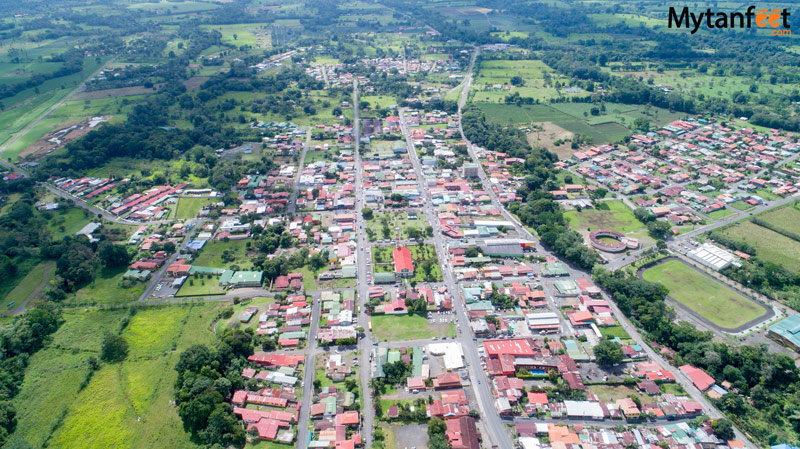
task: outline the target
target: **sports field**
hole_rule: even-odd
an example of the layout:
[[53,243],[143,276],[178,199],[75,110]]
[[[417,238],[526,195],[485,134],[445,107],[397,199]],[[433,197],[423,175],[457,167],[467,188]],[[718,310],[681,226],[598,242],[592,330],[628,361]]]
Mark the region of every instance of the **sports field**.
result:
[[669,296],[718,326],[728,329],[733,329],[759,317],[766,313],[762,307],[727,287],[678,260],[672,259],[648,269],[642,273],[643,278],[648,281],[661,283],[670,290]]

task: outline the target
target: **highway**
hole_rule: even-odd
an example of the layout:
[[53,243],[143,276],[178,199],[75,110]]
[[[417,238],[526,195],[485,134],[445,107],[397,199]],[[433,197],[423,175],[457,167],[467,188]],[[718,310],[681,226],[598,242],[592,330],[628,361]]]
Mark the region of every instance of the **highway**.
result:
[[431,196],[423,174],[422,166],[416,153],[405,118],[405,110],[399,110],[401,129],[405,138],[410,159],[413,165],[424,206],[423,211],[427,222],[434,227],[434,245],[441,269],[445,284],[453,298],[453,304],[456,311],[456,322],[457,334],[456,338],[462,345],[471,385],[475,394],[480,412],[481,420],[489,434],[482,437],[490,440],[492,444],[504,449],[510,449],[514,447],[510,435],[506,432],[502,421],[497,413],[493,402],[494,396],[491,390],[491,381],[481,367],[481,361],[477,351],[476,341],[472,339],[472,334],[465,306],[459,286],[455,281],[451,265],[448,261],[447,251],[437,216],[432,207]]

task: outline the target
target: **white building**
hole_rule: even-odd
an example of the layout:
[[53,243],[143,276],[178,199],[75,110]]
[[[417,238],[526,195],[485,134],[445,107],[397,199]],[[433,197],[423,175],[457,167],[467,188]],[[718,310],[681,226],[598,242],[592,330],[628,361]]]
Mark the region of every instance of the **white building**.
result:
[[732,265],[740,267],[740,263],[734,254],[711,243],[704,243],[704,244],[688,252],[687,256],[705,266],[714,270],[719,271],[724,269]]

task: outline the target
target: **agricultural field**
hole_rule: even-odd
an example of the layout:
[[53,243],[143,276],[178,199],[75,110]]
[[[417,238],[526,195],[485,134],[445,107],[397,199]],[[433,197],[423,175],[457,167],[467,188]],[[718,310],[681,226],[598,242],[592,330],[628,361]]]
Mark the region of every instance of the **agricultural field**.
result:
[[765,310],[759,305],[724,285],[678,260],[672,259],[659,264],[642,272],[642,277],[647,281],[660,283],[669,289],[671,297],[716,325],[728,329],[733,329],[745,324],[765,314]]
[[[87,58],[84,63],[84,67],[82,71],[74,74],[48,80],[36,88],[26,89],[11,97],[3,99],[2,104],[4,108],[0,117],[0,145],[5,143],[66,97],[84,81],[103,66],[104,60],[98,62],[94,59]],[[42,135],[47,133],[42,131]],[[25,148],[20,148],[18,152]]]
[[[652,125],[660,126],[682,117],[682,114],[672,113],[664,109],[645,106],[635,106],[612,104],[606,104],[603,112],[600,105],[589,103],[561,103],[550,105],[526,105],[479,103],[479,107],[489,120],[499,124],[510,125],[551,124],[558,128],[552,129],[546,128],[542,131],[533,130],[528,136],[531,143],[541,143],[550,150],[558,152],[558,146],[553,145],[554,138],[548,138],[549,133],[562,133],[561,138],[570,138],[576,134],[590,138],[593,144],[615,143],[632,134],[631,128],[636,118],[646,118]],[[592,115],[592,108],[597,109],[597,115]],[[568,142],[565,148],[570,148]]]
[[452,337],[456,334],[454,325],[451,323],[439,323],[429,324],[427,319],[418,315],[376,315],[371,317],[375,338],[380,341],[401,341],[408,340],[429,339],[435,337]]

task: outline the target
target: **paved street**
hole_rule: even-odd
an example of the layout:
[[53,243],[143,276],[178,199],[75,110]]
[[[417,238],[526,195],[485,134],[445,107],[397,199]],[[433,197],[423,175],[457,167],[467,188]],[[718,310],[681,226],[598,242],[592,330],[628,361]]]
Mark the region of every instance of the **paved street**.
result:
[[[361,211],[365,204],[363,184],[363,165],[360,154],[360,130],[358,90],[358,82],[354,79],[353,89],[354,124],[353,133],[355,144],[355,156],[356,176],[355,187],[356,197],[355,210],[357,218],[357,245],[358,249],[357,260],[357,288],[358,296],[357,325],[365,329],[368,329],[368,320],[364,306],[368,298],[367,267],[366,263],[365,250],[367,246],[367,239],[364,220]],[[373,439],[372,434],[374,419],[374,411],[373,400],[369,384],[371,376],[371,366],[369,356],[372,350],[372,339],[371,332],[365,332],[364,337],[359,339],[358,348],[360,352],[360,358],[359,363],[360,367],[359,374],[363,394],[362,401],[362,437],[366,447],[371,447]]]
[[308,432],[310,413],[310,408],[314,393],[313,386],[314,366],[315,358],[317,354],[316,339],[321,310],[320,291],[312,293],[313,301],[312,312],[310,326],[307,341],[306,357],[304,365],[304,373],[302,386],[303,392],[298,423],[297,442],[297,448],[306,448],[308,443]]
[[490,435],[484,435],[492,444],[505,449],[511,449],[513,445],[510,435],[506,432],[502,421],[496,411],[493,401],[490,380],[481,368],[481,362],[477,350],[476,343],[473,339],[465,306],[460,289],[455,281],[451,265],[448,262],[447,251],[437,216],[432,207],[431,196],[423,175],[422,166],[416,153],[405,119],[404,111],[400,109],[400,125],[407,144],[409,154],[424,203],[423,209],[426,221],[434,227],[434,246],[441,266],[444,282],[453,298],[453,304],[456,311],[456,326],[458,330],[456,339],[462,344],[468,370],[469,377],[477,400],[482,422],[486,425]]

